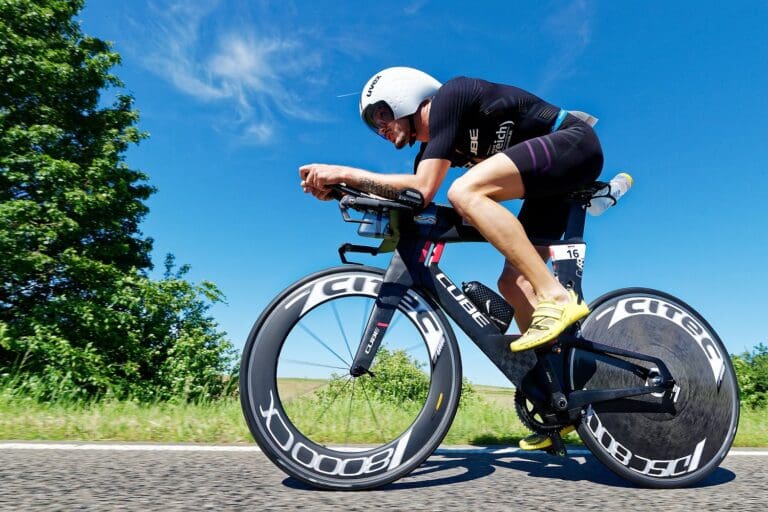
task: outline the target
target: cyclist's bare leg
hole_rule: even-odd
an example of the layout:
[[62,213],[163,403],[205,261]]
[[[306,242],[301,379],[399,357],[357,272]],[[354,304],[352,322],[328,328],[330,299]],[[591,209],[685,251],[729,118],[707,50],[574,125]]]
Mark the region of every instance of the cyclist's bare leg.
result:
[[536,303],[546,300],[551,300],[558,303],[565,303],[570,300],[566,291],[555,278],[528,238],[519,220],[499,202],[524,197],[524,187],[521,175],[515,163],[504,154],[499,153],[474,166],[452,184],[448,192],[448,198],[460,215],[466,219],[525,277],[532,287]]
[[[532,314],[537,301],[533,288],[528,280],[508,261],[506,261],[502,273],[499,278],[498,283],[499,290],[506,301],[514,308],[515,314],[515,320],[521,333],[525,332],[531,324]],[[549,251],[548,247],[535,246],[535,248],[545,262],[549,257]]]

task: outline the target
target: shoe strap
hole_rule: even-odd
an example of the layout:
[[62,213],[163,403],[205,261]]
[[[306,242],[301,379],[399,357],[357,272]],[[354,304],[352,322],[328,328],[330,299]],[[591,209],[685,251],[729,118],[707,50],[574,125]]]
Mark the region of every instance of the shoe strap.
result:
[[541,303],[537,306],[532,315],[532,319],[534,322],[538,319],[548,319],[559,320],[563,317],[564,306],[558,305],[554,303],[546,302],[548,303]]

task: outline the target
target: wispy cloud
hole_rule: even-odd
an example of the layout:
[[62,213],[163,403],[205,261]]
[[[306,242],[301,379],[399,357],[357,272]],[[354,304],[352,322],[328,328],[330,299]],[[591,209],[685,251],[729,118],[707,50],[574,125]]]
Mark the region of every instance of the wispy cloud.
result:
[[154,25],[150,31],[155,37],[147,41],[145,59],[147,67],[174,85],[178,90],[203,102],[217,102],[223,105],[227,122],[222,124],[236,127],[244,137],[259,143],[267,143],[272,139],[278,117],[285,117],[315,120],[321,116],[302,101],[295,83],[297,78],[320,66],[322,59],[318,52],[306,47],[296,39],[278,34],[273,29],[258,30],[251,23],[233,26],[220,26],[213,22],[218,0],[189,0],[155,9]]
[[546,92],[554,83],[572,76],[577,72],[579,59],[591,42],[594,23],[594,9],[590,0],[573,0],[568,4],[562,5],[559,1],[554,14],[545,20],[544,28],[557,43],[556,52],[549,60],[539,90]]
[[427,4],[429,0],[413,0],[410,4],[404,7],[404,11],[407,15],[411,16],[416,14]]

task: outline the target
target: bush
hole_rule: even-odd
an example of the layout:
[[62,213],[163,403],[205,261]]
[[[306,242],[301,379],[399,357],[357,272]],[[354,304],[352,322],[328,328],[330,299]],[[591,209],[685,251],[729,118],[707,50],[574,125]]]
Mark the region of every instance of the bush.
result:
[[[85,400],[109,396],[149,401],[173,399],[206,400],[227,394],[235,379],[225,379],[232,372],[236,357],[233,348],[207,312],[212,304],[224,299],[213,283],[192,284],[183,279],[187,266],[175,271],[171,255],[166,258],[166,271],[163,279],[154,281],[142,275],[121,276],[88,299],[66,295],[29,314],[24,321],[9,325],[0,323],[0,354],[16,354],[12,360],[0,361],[0,386],[11,381],[18,390],[42,400]],[[55,312],[57,322],[46,322],[46,315]]]
[[756,346],[751,352],[745,352],[740,355],[732,355],[732,359],[735,369],[740,390],[741,400],[741,404],[748,407],[755,408],[765,407],[768,403],[768,346],[761,343]]
[[[334,375],[329,385],[316,393],[321,400],[349,399],[353,396],[358,399],[365,399],[376,400],[393,404],[413,403],[422,405],[429,390],[429,377],[422,364],[414,360],[403,350],[390,351],[382,347],[377,352],[375,360],[370,370],[373,375],[369,380],[367,375],[355,382],[354,389],[347,375]],[[469,381],[464,379],[462,385],[462,404],[476,396],[475,391]]]

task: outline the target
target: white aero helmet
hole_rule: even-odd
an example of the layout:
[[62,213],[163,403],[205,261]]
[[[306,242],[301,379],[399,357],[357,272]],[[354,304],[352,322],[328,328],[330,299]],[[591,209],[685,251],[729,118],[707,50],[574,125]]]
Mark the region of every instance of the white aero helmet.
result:
[[383,122],[401,118],[414,114],[422,102],[436,93],[442,84],[431,76],[419,70],[408,67],[392,67],[383,70],[371,77],[365,85],[362,92],[359,105],[361,118],[374,132],[379,133]]

